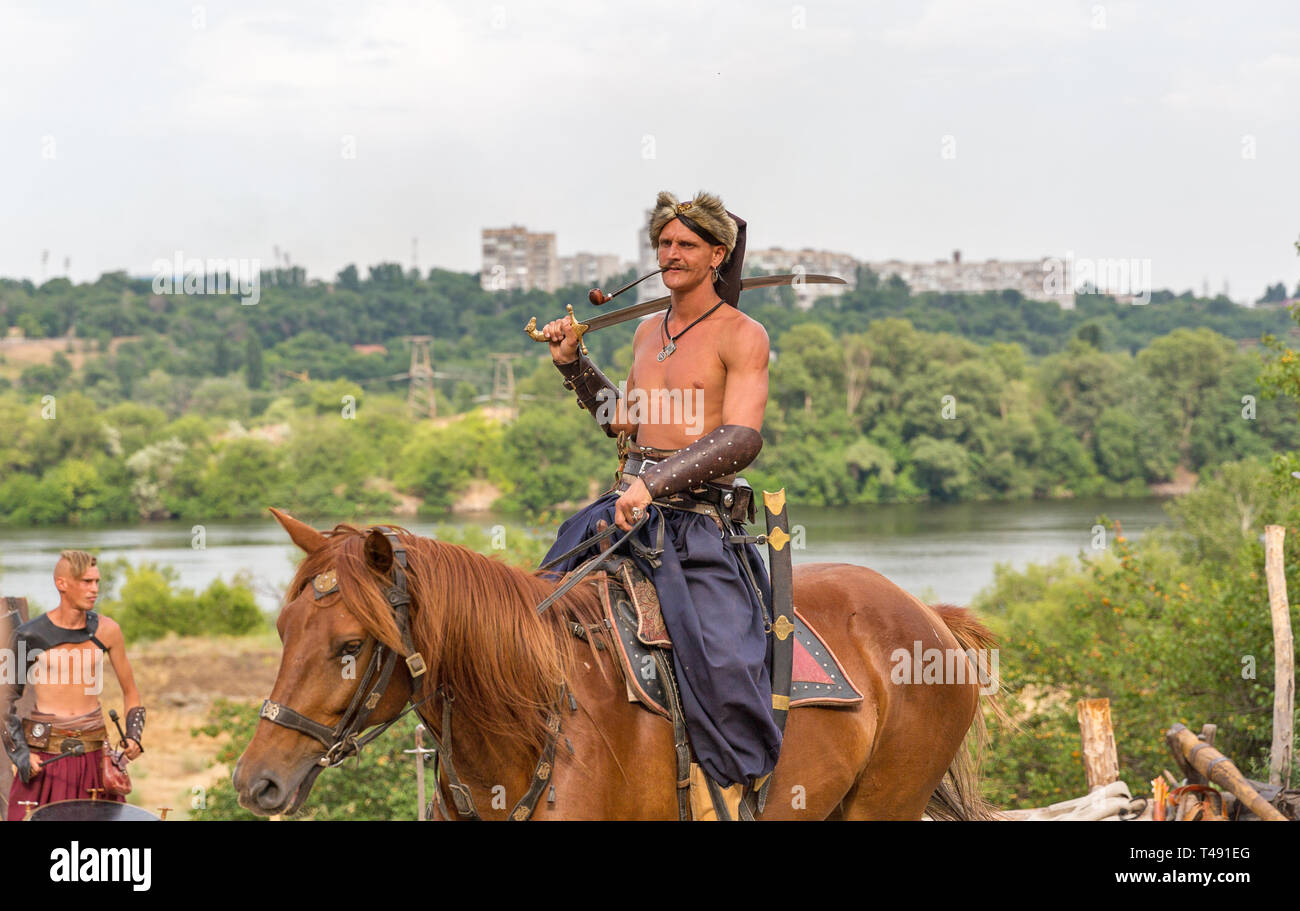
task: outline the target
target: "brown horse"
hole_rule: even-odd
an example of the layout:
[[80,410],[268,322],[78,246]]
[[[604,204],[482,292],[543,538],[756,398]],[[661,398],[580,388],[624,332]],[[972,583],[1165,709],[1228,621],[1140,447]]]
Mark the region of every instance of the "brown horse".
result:
[[[417,685],[401,661],[366,724],[390,721],[410,699],[429,699],[419,710],[425,724],[440,737],[444,692],[451,693],[454,716],[451,745],[457,769],[483,818],[503,818],[528,788],[548,737],[547,716],[558,711],[563,727],[553,765],[554,800],[540,800],[532,818],[595,819],[677,819],[673,726],[629,700],[613,648],[594,647],[604,637],[601,606],[593,585],[579,585],[540,617],[534,608],[556,587],[552,581],[455,546],[396,531],[407,550],[412,638],[428,669]],[[763,819],[846,819],[991,818],[991,809],[978,794],[976,771],[986,732],[974,673],[961,682],[894,682],[895,649],[988,649],[995,644],[991,635],[966,609],[931,608],[870,569],[844,564],[810,564],[795,568],[794,599],[866,697],[852,707],[804,707],[791,711]],[[392,557],[381,532],[341,525],[326,534],[274,509],[273,514],[306,555],[293,580],[277,623],[284,651],[271,699],[330,727],[343,716],[360,684],[338,671],[350,655],[363,668],[377,639],[400,653],[404,651],[392,608],[384,599]],[[306,797],[323,752],[317,739],[263,719],[235,768],[234,782],[242,806],[265,815],[294,811]],[[332,569],[338,590],[323,596],[313,580]],[[594,630],[585,643],[573,637],[574,622]],[[446,780],[439,779],[445,806],[452,806]],[[985,699],[1003,717],[996,695]]]

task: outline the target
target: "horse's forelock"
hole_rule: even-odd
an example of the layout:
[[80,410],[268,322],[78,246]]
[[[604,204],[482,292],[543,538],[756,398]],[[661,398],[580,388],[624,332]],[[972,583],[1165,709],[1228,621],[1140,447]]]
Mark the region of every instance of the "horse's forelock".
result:
[[306,556],[300,564],[288,589],[286,602],[291,602],[300,596],[316,576],[328,570],[335,572],[344,609],[353,615],[369,633],[392,648],[400,648],[400,636],[385,595],[388,582],[367,564],[364,553],[365,534],[353,526],[340,524],[329,533],[324,546]]
[[344,606],[370,633],[390,648],[401,651],[401,639],[392,609],[385,596],[389,581],[368,564],[364,552],[365,536],[358,532],[342,536],[335,557],[334,565]]

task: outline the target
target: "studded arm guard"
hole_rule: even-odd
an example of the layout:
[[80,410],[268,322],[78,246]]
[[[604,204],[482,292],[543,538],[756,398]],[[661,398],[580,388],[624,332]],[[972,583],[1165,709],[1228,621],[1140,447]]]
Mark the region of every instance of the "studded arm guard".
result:
[[586,408],[609,437],[617,437],[617,432],[611,429],[619,396],[618,389],[594,364],[586,355],[580,354],[576,361],[566,364],[555,364],[564,377],[564,386],[576,393],[579,406]]
[[145,707],[137,706],[129,710],[126,716],[125,735],[128,740],[134,740],[143,749],[142,737],[145,721]]
[[740,471],[752,462],[762,448],[762,437],[758,431],[744,425],[726,424],[708,433],[670,457],[645,469],[640,476],[651,496],[655,498],[699,487],[706,481]]
[[31,781],[30,752],[21,721],[13,708],[9,707],[3,719],[3,724],[0,728],[0,736],[6,753],[17,769],[17,773],[24,785]]

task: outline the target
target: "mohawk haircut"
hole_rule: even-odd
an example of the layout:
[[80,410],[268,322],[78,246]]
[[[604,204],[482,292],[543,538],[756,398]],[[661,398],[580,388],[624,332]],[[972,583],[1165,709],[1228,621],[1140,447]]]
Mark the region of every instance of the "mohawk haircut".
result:
[[80,579],[89,568],[97,565],[97,557],[87,552],[75,550],[65,550],[60,554],[60,558],[56,564],[54,573],[55,577],[62,576],[66,578]]

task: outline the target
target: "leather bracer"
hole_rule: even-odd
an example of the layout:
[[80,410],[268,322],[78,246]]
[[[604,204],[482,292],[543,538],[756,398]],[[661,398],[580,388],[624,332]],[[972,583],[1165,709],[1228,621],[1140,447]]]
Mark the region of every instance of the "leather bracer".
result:
[[706,481],[738,472],[751,463],[762,448],[762,437],[758,431],[744,425],[726,424],[708,433],[670,457],[645,469],[640,476],[652,498],[656,498],[700,487]]
[[142,737],[145,721],[145,708],[141,706],[135,706],[128,711],[126,716],[125,735],[128,740],[134,740],[143,749]]
[[575,362],[555,365],[564,377],[564,385],[576,393],[579,406],[589,411],[607,435],[612,438],[618,433],[610,428],[614,422],[619,396],[618,388],[594,364],[586,355],[580,354]]
[[16,712],[12,708],[5,714],[0,730],[0,737],[6,753],[17,769],[17,773],[24,785],[29,784],[31,779],[31,756],[22,723]]

